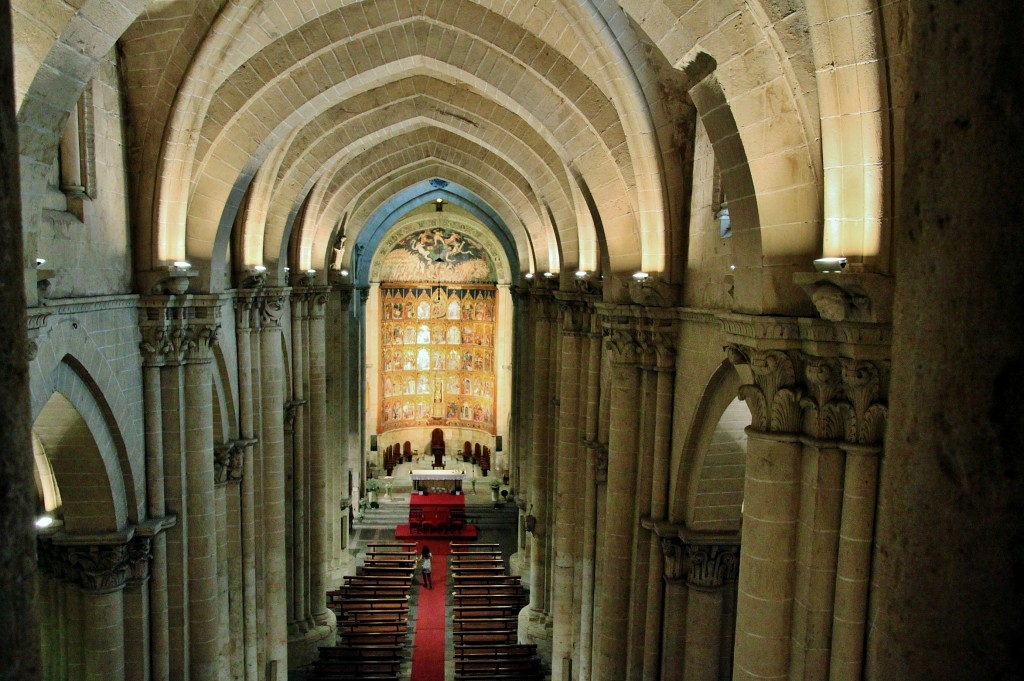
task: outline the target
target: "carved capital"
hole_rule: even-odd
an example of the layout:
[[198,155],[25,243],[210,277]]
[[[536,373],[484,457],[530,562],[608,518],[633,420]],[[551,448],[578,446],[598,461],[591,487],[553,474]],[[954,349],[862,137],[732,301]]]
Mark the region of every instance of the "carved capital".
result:
[[685,563],[683,545],[678,538],[670,537],[660,537],[659,542],[662,553],[663,559],[664,578],[668,581],[677,581],[683,578],[685,570]]
[[819,439],[838,439],[844,436],[844,420],[843,415],[846,405],[843,395],[843,388],[840,365],[837,359],[804,356],[806,381],[808,394],[799,401],[804,411],[804,433]]
[[746,402],[752,413],[752,426],[761,432],[788,433],[799,432],[801,425],[801,401],[803,390],[797,383],[797,362],[793,352],[776,350],[758,350],[744,346],[730,345],[725,348],[726,355],[732,364],[747,364],[750,368],[756,383],[743,385],[739,388],[739,398]]
[[240,481],[244,473],[244,450],[249,441],[233,440],[228,442],[215,445],[214,450],[214,464],[215,484],[223,484]]
[[695,544],[687,543],[685,547],[686,557],[687,585],[703,588],[718,588],[723,586],[726,581],[734,580],[738,577],[739,561],[739,549],[738,545]]
[[883,440],[887,414],[887,404],[884,399],[884,392],[887,387],[889,367],[888,362],[875,362],[843,359],[842,364],[842,380],[849,398],[846,425],[846,439],[850,442],[860,444],[880,444]]
[[281,327],[285,309],[285,300],[283,292],[279,290],[274,292],[270,292],[264,297],[260,298],[259,307],[259,314],[260,328],[269,330],[274,329],[278,329]]
[[562,330],[564,334],[575,335],[582,335],[588,333],[590,329],[590,318],[591,308],[582,301],[571,299],[560,298],[558,304],[562,314]]
[[636,334],[630,330],[618,328],[605,329],[604,336],[605,347],[610,352],[610,359],[613,364],[635,366],[639,364],[643,353],[643,348]]
[[132,581],[143,581],[149,577],[149,568],[152,557],[151,545],[152,541],[150,537],[135,536],[127,545],[129,572],[129,579]]
[[284,425],[286,432],[292,432],[294,429],[295,420],[298,414],[299,407],[304,406],[307,402],[307,400],[289,400],[284,403]]
[[218,345],[221,324],[212,322],[196,321],[188,327],[186,337],[186,357],[189,362],[206,362],[211,360],[213,355],[213,348]]
[[95,593],[109,593],[122,588],[133,572],[127,543],[108,545],[58,545],[48,538],[39,538],[37,542],[39,567],[42,572],[52,577],[78,586],[84,590]]
[[675,306],[678,296],[678,286],[669,283],[662,280],[657,276],[651,276],[642,280],[630,279],[627,285],[630,300],[635,304],[650,307],[658,307],[665,308]]

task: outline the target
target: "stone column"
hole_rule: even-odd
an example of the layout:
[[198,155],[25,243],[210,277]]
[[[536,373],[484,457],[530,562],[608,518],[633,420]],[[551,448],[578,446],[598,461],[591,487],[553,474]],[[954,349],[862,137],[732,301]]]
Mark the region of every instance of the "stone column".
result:
[[[144,338],[139,347],[143,358],[143,392],[146,454],[147,510],[151,518],[163,518],[166,514],[164,478],[163,420],[162,416],[161,365],[165,362],[166,330],[162,323],[154,326],[143,321],[141,331]],[[152,556],[149,584],[149,622],[151,649],[148,672],[152,681],[169,681],[168,583],[166,533],[160,532],[153,537],[150,548]]]
[[129,573],[124,591],[124,607],[125,679],[150,680],[151,641],[150,632],[151,613],[148,582],[152,555],[151,550],[152,538],[137,536],[127,545]]
[[212,348],[216,345],[219,329],[216,317],[220,308],[212,306],[196,308],[196,317],[188,327],[187,362],[184,368],[185,416],[185,444],[188,517],[188,580],[190,679],[194,681],[215,680],[219,674],[219,648],[218,635],[219,611],[217,574],[216,515],[214,488],[212,381],[210,370]]
[[551,525],[549,499],[551,443],[550,416],[556,397],[550,391],[550,373],[553,367],[551,354],[552,318],[554,311],[549,296],[543,294],[535,297],[532,302],[535,309],[534,343],[533,398],[532,402],[533,424],[530,458],[530,478],[529,511],[537,520],[530,542],[530,618],[535,621],[540,617],[542,626],[548,611],[548,589],[545,559],[547,542],[549,538],[547,528]]
[[868,623],[868,603],[872,553],[875,534],[875,515],[883,423],[888,412],[881,385],[888,382],[888,363],[845,360],[842,375],[849,406],[845,442],[841,445],[845,453],[845,469],[835,582],[830,671],[832,681],[857,681],[863,677]]
[[610,354],[611,367],[610,396],[610,421],[607,475],[606,510],[603,531],[604,548],[602,552],[601,591],[599,598],[600,616],[596,629],[596,661],[595,678],[599,681],[621,681],[626,677],[627,641],[629,621],[634,523],[634,497],[637,473],[640,377],[639,366],[639,346],[631,330],[625,325],[618,324],[606,330],[605,348]]
[[262,298],[260,336],[260,400],[262,427],[260,439],[262,467],[262,533],[264,537],[264,581],[265,627],[262,632],[266,643],[266,674],[276,668],[276,674],[269,681],[285,681],[287,666],[287,601],[285,531],[284,410],[282,331],[281,319],[284,313],[284,291],[268,289],[266,298]]
[[591,678],[594,620],[594,599],[595,553],[597,522],[597,495],[596,470],[598,442],[598,423],[601,381],[600,369],[602,352],[601,336],[594,331],[596,315],[592,318],[590,331],[587,336],[585,361],[586,393],[584,408],[585,417],[582,454],[584,458],[582,513],[580,527],[580,542],[581,546],[579,628],[578,679]]
[[258,298],[253,291],[239,291],[236,295],[235,305],[236,321],[236,343],[238,367],[239,397],[239,431],[242,442],[240,454],[243,473],[239,486],[242,599],[242,621],[241,625],[244,677],[248,681],[256,681],[258,677],[257,573],[256,568],[257,543],[256,530],[254,450],[256,445],[254,417],[254,393],[253,366],[258,364],[258,357],[254,357],[252,349],[252,338],[257,337],[260,320]]
[[581,408],[581,371],[586,372],[589,364],[583,361],[581,335],[589,330],[589,313],[580,301],[562,299],[561,379],[559,383],[559,424],[557,456],[553,457],[556,465],[556,486],[553,505],[554,517],[554,558],[552,600],[552,678],[563,679],[563,662],[574,655],[574,601],[577,566],[581,557],[576,537],[576,529],[580,520],[579,490],[581,438],[580,426]]
[[305,426],[306,350],[304,322],[307,293],[296,287],[291,294],[291,369],[292,384],[290,388],[291,398],[286,404],[286,434],[290,442],[291,459],[290,484],[291,493],[288,507],[290,519],[288,526],[291,532],[285,533],[290,555],[291,578],[289,582],[289,631],[292,636],[305,633],[307,629],[306,606],[306,572],[307,568],[306,539],[307,510],[306,505],[306,467]]
[[743,540],[741,548],[735,655],[734,680],[787,677],[790,665],[790,642],[794,593],[794,580],[799,514],[802,445],[798,436],[801,424],[800,391],[796,387],[797,365],[791,354],[778,350],[757,350],[747,347],[729,346],[726,351],[733,364],[748,364],[756,383],[741,386],[740,395],[752,411],[752,425],[747,429],[748,439],[744,487]]
[[738,564],[738,547],[734,545],[720,545],[689,542],[685,545],[686,559],[689,568],[686,580],[688,592],[686,611],[686,628],[683,678],[687,681],[718,681],[721,677],[721,649],[723,638],[723,619],[724,587],[727,581],[736,580]]
[[[654,522],[667,520],[669,487],[675,366],[675,333],[662,336],[655,345],[657,353],[656,399],[653,434],[652,487],[650,510],[650,517]],[[643,679],[658,679],[660,669],[663,621],[664,587],[663,575],[665,566],[662,542],[656,536],[650,543],[649,552],[648,583],[643,672]]]
[[837,548],[839,541],[840,508],[843,491],[843,454],[836,444],[844,436],[841,415],[842,385],[838,359],[804,356],[807,395],[802,400],[805,441],[802,462],[800,511],[792,627],[790,679],[805,681],[829,679],[829,659],[832,636],[832,613],[834,598]]
[[328,498],[328,453],[326,431],[328,419],[327,412],[327,399],[326,340],[325,317],[329,289],[321,287],[311,291],[307,309],[309,318],[307,339],[308,345],[309,383],[309,460],[310,494],[309,507],[311,520],[309,561],[311,570],[308,611],[313,619],[311,623],[321,627],[333,624],[333,613],[326,607],[327,567],[329,556],[328,528],[333,513],[329,511]]
[[664,576],[664,616],[661,629],[661,646],[660,674],[650,677],[662,681],[684,681],[684,676],[688,615],[688,600],[689,592],[687,588],[684,555],[684,547],[677,537],[663,535],[659,542],[663,556]]

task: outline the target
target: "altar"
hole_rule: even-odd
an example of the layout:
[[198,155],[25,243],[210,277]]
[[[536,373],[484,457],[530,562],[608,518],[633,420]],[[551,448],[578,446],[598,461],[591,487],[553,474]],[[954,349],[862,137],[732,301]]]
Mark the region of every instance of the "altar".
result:
[[414,491],[425,491],[430,492],[440,490],[447,492],[461,492],[465,474],[458,470],[427,470],[421,469],[411,471],[410,477]]

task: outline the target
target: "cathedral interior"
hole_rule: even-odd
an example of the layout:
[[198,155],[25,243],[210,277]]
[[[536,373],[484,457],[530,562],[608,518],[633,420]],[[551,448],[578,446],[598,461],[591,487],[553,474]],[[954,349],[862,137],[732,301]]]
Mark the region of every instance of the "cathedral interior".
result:
[[552,681],[1024,680],[1024,466],[1022,202],[1016,175],[1024,163],[1024,10],[1017,1],[881,0],[0,0],[0,223],[0,438],[0,680],[281,681],[311,660],[339,626],[324,594],[352,571],[351,524],[396,454],[443,447],[449,460],[465,450],[512,493],[519,520],[513,563],[530,595],[518,618],[518,640],[535,644]]

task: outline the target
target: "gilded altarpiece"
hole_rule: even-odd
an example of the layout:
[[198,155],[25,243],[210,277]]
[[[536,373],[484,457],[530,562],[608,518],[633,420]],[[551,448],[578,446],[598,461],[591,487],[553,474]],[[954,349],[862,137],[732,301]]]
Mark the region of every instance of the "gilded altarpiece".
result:
[[445,426],[479,428],[493,434],[495,430],[495,367],[494,356],[496,293],[494,285],[381,285],[380,368],[380,432],[414,426]]

